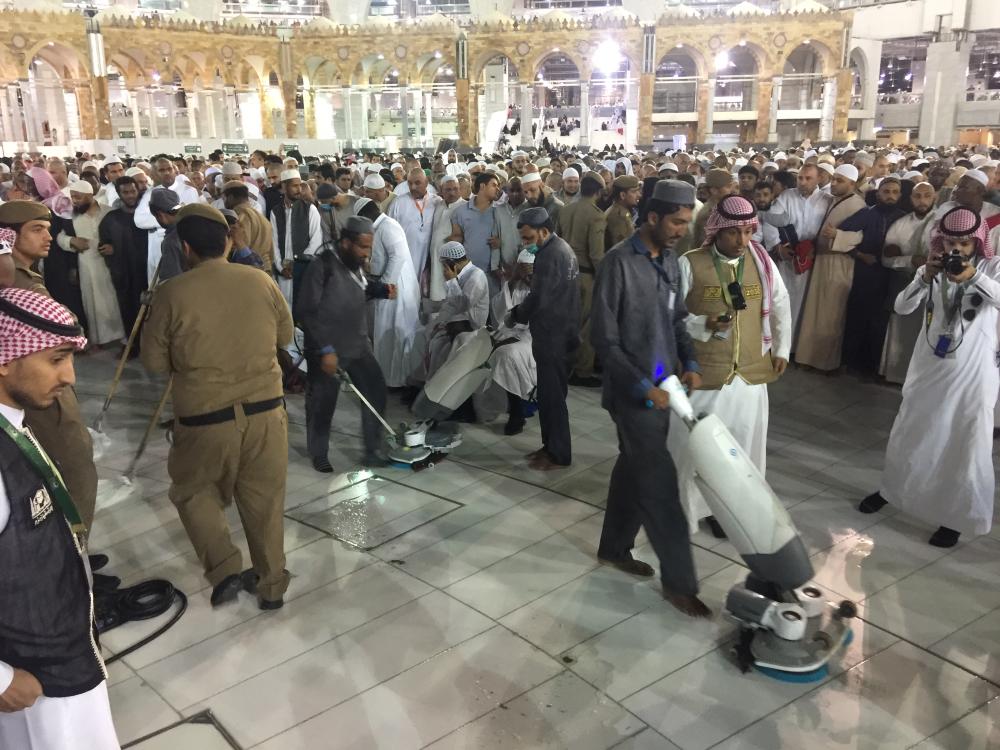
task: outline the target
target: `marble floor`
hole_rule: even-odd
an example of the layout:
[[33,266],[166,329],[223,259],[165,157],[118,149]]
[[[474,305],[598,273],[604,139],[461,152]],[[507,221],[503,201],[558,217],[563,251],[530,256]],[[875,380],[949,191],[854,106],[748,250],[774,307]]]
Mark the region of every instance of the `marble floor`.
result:
[[[877,486],[886,439],[900,398],[898,390],[794,371],[771,389],[768,479],[796,521],[815,562],[818,583],[833,597],[859,601],[854,640],[821,684],[790,684],[739,673],[728,655],[735,627],[718,616],[707,622],[683,618],[661,599],[655,581],[637,581],[595,561],[608,477],[616,454],[615,434],[595,392],[570,389],[575,464],[567,470],[545,474],[528,471],[521,456],[539,445],[536,418],[522,436],[504,438],[501,422],[465,428],[465,442],[451,458],[430,471],[357,471],[359,405],[346,395],[336,416],[331,458],[340,473],[325,477],[312,471],[304,456],[302,396],[289,398],[291,426],[285,531],[288,566],[293,576],[283,610],[264,614],[246,593],[234,604],[213,611],[206,584],[167,495],[166,442],[158,430],[130,486],[120,481],[163,385],[130,364],[97,446],[101,496],[91,547],[111,555],[111,569],[129,583],[164,576],[186,592],[191,603],[179,623],[160,638],[110,666],[110,691],[120,740],[131,743],[207,709],[241,747],[268,750],[547,748],[649,750],[817,748],[973,750],[1000,748],[1000,529],[945,552],[925,544],[931,529],[888,510],[870,517],[855,512],[856,501]],[[702,531],[693,542],[704,597],[718,614],[728,587],[746,573],[732,547]],[[88,419],[96,415],[115,364],[108,352],[78,360],[78,388]],[[127,624],[103,638],[109,656],[134,643],[160,622]],[[203,742],[184,734],[185,750],[223,747],[215,733]],[[656,564],[647,544],[636,555]],[[234,538],[243,539],[233,511]]]

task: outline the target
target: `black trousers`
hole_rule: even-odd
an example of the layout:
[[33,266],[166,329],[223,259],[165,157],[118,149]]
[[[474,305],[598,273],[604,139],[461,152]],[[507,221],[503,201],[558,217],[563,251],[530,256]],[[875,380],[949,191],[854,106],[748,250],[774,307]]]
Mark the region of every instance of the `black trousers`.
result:
[[[332,420],[336,408],[341,386],[339,378],[325,374],[320,367],[321,355],[310,353],[307,357],[307,377],[305,401],[307,440],[307,451],[311,457],[327,457]],[[385,411],[387,395],[386,384],[381,370],[373,354],[369,352],[357,359],[340,361],[339,366],[346,371],[354,384],[365,397],[382,415]],[[363,443],[366,454],[374,452],[381,446],[383,426],[365,405],[359,402],[362,418]]]
[[878,374],[891,311],[889,299],[890,272],[879,263],[869,266],[855,260],[854,276],[847,303],[842,351],[842,359],[845,366],[869,374]]
[[532,350],[536,365],[537,382],[536,394],[543,447],[552,461],[557,464],[568,466],[572,460],[572,450],[568,411],[566,401],[568,390],[568,380],[573,357],[571,353],[566,353],[564,346],[553,347],[550,343],[533,339]]
[[670,420],[668,411],[659,411],[622,403],[610,411],[617,428],[620,453],[612,472],[598,555],[604,559],[621,560],[629,557],[640,527],[644,528],[661,564],[661,578],[665,589],[674,594],[693,595],[699,591],[691,549],[687,518],[680,501],[676,468],[666,446]]

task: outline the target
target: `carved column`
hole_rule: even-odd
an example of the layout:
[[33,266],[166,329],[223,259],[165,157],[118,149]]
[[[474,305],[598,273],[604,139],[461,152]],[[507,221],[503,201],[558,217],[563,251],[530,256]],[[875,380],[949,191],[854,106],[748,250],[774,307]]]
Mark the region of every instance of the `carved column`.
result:
[[644,73],[640,76],[639,89],[637,135],[637,147],[642,150],[648,150],[652,148],[654,139],[652,118],[653,100],[653,92],[655,81],[655,73]]
[[754,137],[755,142],[767,142],[771,126],[771,120],[772,100],[774,91],[772,82],[767,80],[760,80],[757,85],[757,119]]

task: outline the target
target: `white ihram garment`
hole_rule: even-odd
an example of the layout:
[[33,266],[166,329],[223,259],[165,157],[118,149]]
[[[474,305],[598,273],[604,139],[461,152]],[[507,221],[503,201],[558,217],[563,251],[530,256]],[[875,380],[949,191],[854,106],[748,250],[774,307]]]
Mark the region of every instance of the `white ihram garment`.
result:
[[[918,338],[903,387],[903,400],[890,433],[880,491],[884,499],[906,513],[935,526],[944,526],[965,534],[987,534],[992,526],[995,482],[992,458],[994,411],[1000,380],[997,365],[997,325],[1000,300],[1000,257],[980,262],[977,275],[967,284],[961,312],[955,317],[964,322],[964,334],[954,334],[962,341],[952,357],[935,357],[932,347],[947,330],[938,281],[933,284],[934,314],[930,330]],[[895,311],[902,316],[925,305],[930,288],[923,280],[923,266],[911,283],[895,300]],[[963,320],[961,313],[977,310],[972,322]],[[970,298],[977,293],[984,301],[977,307],[972,306]]]

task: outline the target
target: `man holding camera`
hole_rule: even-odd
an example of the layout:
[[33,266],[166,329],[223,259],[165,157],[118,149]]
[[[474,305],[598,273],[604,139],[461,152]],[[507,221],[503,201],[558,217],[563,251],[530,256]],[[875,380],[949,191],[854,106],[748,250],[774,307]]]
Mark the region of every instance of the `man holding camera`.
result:
[[[702,374],[702,386],[690,395],[695,412],[717,414],[763,475],[765,471],[768,418],[769,410],[767,384],[777,379],[787,368],[792,335],[789,296],[777,267],[763,247],[751,239],[759,224],[753,203],[740,196],[729,196],[718,202],[706,221],[706,245],[679,258],[680,290],[689,314],[685,320]],[[686,509],[691,533],[696,533],[699,519],[707,516],[714,535],[725,536],[713,518],[694,478],[694,470],[687,454],[687,429],[674,417],[668,441],[669,451],[676,461],[681,500]]]
[[863,499],[858,509],[863,513],[875,513],[888,503],[923,521],[940,525],[928,541],[933,546],[947,548],[956,545],[961,533],[980,535],[988,533],[992,527],[995,483],[992,455],[993,409],[1000,383],[996,362],[998,309],[1000,305],[1000,260],[994,256],[985,221],[973,210],[959,206],[949,209],[933,232],[928,261],[895,300],[894,311],[902,316],[922,308],[925,314],[925,335],[918,338],[903,388],[903,400],[890,434],[880,490]]

